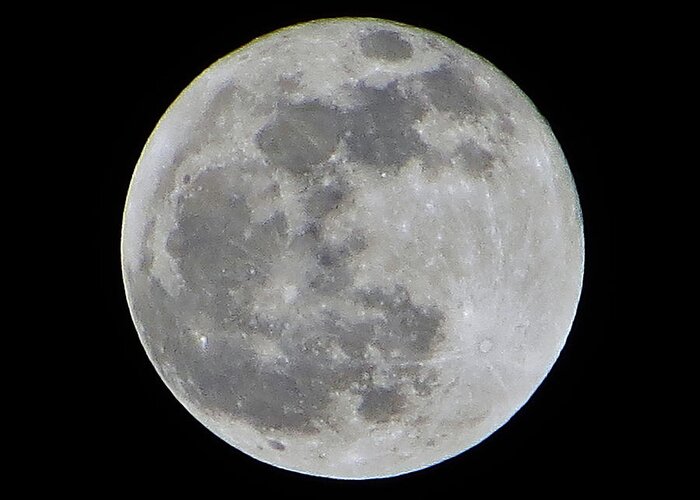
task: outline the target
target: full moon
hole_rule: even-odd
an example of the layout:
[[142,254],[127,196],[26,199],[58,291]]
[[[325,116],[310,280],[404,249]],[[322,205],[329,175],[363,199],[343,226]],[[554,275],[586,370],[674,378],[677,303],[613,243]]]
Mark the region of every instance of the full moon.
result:
[[347,18],[315,21],[285,28],[258,39],[219,60],[193,81],[167,110],[150,137],[137,164],[128,193],[122,228],[122,271],[129,308],[145,351],[167,387],[197,420],[230,445],[259,460],[285,469],[323,477],[361,479],[394,476],[430,466],[467,450],[493,433],[519,410],[547,375],[566,341],[580,296],[584,260],[582,220],[575,186],[563,152],[544,118],[511,80],[484,59],[437,33],[389,21]]

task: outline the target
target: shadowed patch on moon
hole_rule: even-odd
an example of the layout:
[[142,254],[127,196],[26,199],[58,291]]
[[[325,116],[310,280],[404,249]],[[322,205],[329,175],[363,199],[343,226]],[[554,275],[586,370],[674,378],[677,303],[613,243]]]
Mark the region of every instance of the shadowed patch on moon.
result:
[[411,300],[406,289],[401,285],[396,285],[391,294],[379,289],[360,292],[361,301],[365,306],[383,311],[386,322],[388,334],[383,341],[382,347],[387,350],[398,348],[405,351],[415,359],[419,359],[429,353],[434,346],[440,339],[440,327],[445,315],[437,308],[416,307]]
[[469,115],[479,115],[483,113],[485,104],[484,99],[488,97],[480,93],[474,84],[471,77],[462,70],[446,64],[435,70],[429,71],[422,75],[424,90],[432,103],[438,110],[454,114],[461,119]]
[[411,57],[414,52],[410,43],[402,38],[400,34],[394,31],[384,30],[377,30],[371,32],[363,37],[360,42],[362,53],[367,57],[381,59],[388,61],[397,61],[407,59]]
[[566,175],[566,162],[535,109],[504,76],[485,69],[486,63],[427,32],[380,21],[346,20],[305,25],[254,43],[198,81],[172,107],[145,148],[131,187],[124,220],[123,269],[130,309],[151,362],[180,401],[202,422],[235,447],[286,468],[331,477],[385,477],[427,466],[471,447],[504,423],[529,397],[560,350],[580,290],[582,245],[575,190]]
[[376,89],[361,83],[350,89],[357,103],[352,109],[342,112],[316,102],[309,102],[295,105],[285,104],[259,132],[256,137],[257,144],[272,164],[298,174],[310,173],[312,167],[330,159],[343,135],[349,152],[348,160],[361,162],[371,168],[396,172],[409,159],[425,152],[427,147],[412,126],[422,117],[426,110],[419,100],[405,95],[399,90],[397,81],[390,83],[386,88]]
[[341,203],[345,202],[350,192],[350,188],[347,183],[338,178],[327,184],[315,187],[311,189],[311,193],[306,203],[306,211],[309,216],[316,219],[321,218],[339,207]]
[[472,140],[468,140],[460,145],[457,149],[456,154],[459,161],[462,162],[466,170],[471,173],[478,174],[489,172],[494,168],[494,162],[495,158],[493,153],[482,147]]
[[270,447],[278,451],[284,451],[286,448],[284,444],[276,440],[268,440],[268,445],[269,443]]
[[405,398],[394,388],[374,387],[363,395],[362,402],[358,410],[361,415],[366,419],[376,422],[385,422],[403,411],[405,403]]
[[[251,211],[244,198],[231,190],[226,178],[226,169],[212,169],[204,172],[189,184],[190,192],[178,202],[178,215],[177,226],[170,234],[167,241],[167,249],[177,263],[179,270],[191,293],[183,292],[195,307],[203,307],[219,321],[230,320],[233,314],[230,307],[236,303],[243,305],[238,297],[245,298],[252,292],[254,287],[263,284],[273,262],[279,258],[287,233],[286,215],[278,212],[262,223],[251,223]],[[229,290],[235,290],[235,301],[229,297]]]
[[347,259],[358,253],[363,249],[362,242],[353,237],[346,246],[332,246],[324,245],[320,246],[316,254],[316,258],[319,265],[318,269],[312,271],[312,277],[310,281],[310,287],[317,292],[325,295],[345,291],[352,283],[352,277],[347,267]]
[[346,121],[347,133],[346,139],[350,160],[358,160],[375,169],[396,171],[410,158],[425,152],[427,148],[412,126],[424,114],[425,109],[417,99],[412,100],[400,91],[397,82],[393,82],[381,90],[359,84],[354,90],[359,104],[347,113]]
[[282,105],[271,122],[261,129],[256,138],[258,146],[275,166],[288,169],[291,173],[302,174],[309,172],[312,166],[328,159],[336,148],[339,140],[339,129],[335,111],[316,102],[307,102],[298,105],[288,104]]
[[[251,223],[251,210],[243,196],[235,192],[227,178],[226,169],[210,169],[191,180],[186,194],[179,200],[177,224],[168,238],[167,247],[187,285],[172,298],[154,278],[150,280],[150,302],[164,305],[154,309],[146,303],[136,304],[135,315],[142,323],[152,325],[153,333],[149,340],[161,363],[175,367],[177,377],[192,386],[196,399],[204,406],[242,417],[263,432],[269,429],[312,434],[318,432],[317,424],[331,419],[326,411],[334,391],[354,389],[361,397],[358,413],[370,421],[384,422],[400,413],[407,406],[399,389],[372,386],[371,374],[377,367],[363,356],[372,345],[384,353],[399,352],[404,359],[415,361],[429,356],[440,340],[443,315],[438,309],[414,306],[406,289],[398,286],[391,290],[364,291],[353,288],[347,260],[362,252],[367,243],[361,233],[354,233],[341,245],[329,245],[316,233],[311,239],[311,249],[319,265],[304,289],[309,294],[318,294],[318,300],[335,294],[377,310],[380,314],[371,321],[355,323],[331,315],[315,324],[298,324],[286,330],[282,325],[294,320],[288,317],[257,317],[250,307],[250,301],[267,283],[272,263],[279,260],[296,237],[289,235],[285,215],[279,213],[261,223]],[[284,367],[261,360],[253,347],[258,337],[273,339],[280,348],[278,359],[288,359]],[[342,361],[333,359],[331,353],[335,345],[350,357]],[[206,330],[206,347],[196,340],[200,330]],[[334,204],[323,202],[324,211],[333,210]],[[307,330],[302,334],[294,330],[301,327]],[[405,384],[419,383],[406,378]]]

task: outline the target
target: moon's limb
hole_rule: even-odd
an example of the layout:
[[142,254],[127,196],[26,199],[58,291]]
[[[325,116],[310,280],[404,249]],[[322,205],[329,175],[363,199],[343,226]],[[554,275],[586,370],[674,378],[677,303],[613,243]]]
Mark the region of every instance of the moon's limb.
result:
[[145,350],[168,387],[196,418],[228,443],[255,457],[283,468],[321,476],[357,478],[392,476],[425,467],[466,450],[500,427],[523,405],[551,368],[566,339],[579,298],[583,267],[582,224],[576,191],[563,154],[546,122],[516,85],[486,61],[437,34],[382,20],[343,19],[301,24],[259,39],[217,62],[190,85],[164,115],[143,151],[131,183],[123,224],[122,263],[129,306]]

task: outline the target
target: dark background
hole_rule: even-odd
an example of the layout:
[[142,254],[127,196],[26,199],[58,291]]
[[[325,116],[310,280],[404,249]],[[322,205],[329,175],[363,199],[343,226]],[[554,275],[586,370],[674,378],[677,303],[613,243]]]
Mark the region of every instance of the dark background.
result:
[[[101,57],[92,59],[101,96],[93,102],[103,118],[97,124],[107,164],[100,168],[99,249],[103,323],[109,326],[100,338],[103,356],[93,378],[101,410],[95,429],[88,432],[94,448],[87,460],[102,485],[118,488],[144,484],[159,489],[175,485],[220,488],[231,493],[253,486],[262,495],[274,492],[387,494],[405,492],[428,494],[447,488],[466,497],[481,491],[493,495],[516,491],[524,494],[548,491],[563,480],[569,491],[605,485],[617,472],[624,453],[618,437],[619,423],[611,407],[618,395],[607,353],[611,340],[612,292],[608,279],[611,273],[612,222],[608,214],[605,133],[608,124],[600,117],[615,83],[609,72],[621,50],[608,31],[603,13],[582,10],[512,13],[507,22],[499,9],[484,13],[431,4],[420,8],[297,8],[282,13],[276,6],[243,15],[230,9],[193,8],[164,17],[144,18],[139,12],[114,10],[104,13],[105,29],[87,41]],[[178,94],[211,63],[256,37],[297,22],[337,16],[373,16],[399,21],[440,32],[492,62],[526,93],[549,122],[568,159],[579,191],[585,223],[586,271],[581,302],[569,339],[556,365],[531,399],[507,424],[476,447],[437,466],[397,478],[355,482],[315,478],[281,470],[259,462],[225,444],[190,416],[168,391],[146,357],[132,323],[124,296],[119,259],[119,230],[128,184],[140,152],[156,123]]]

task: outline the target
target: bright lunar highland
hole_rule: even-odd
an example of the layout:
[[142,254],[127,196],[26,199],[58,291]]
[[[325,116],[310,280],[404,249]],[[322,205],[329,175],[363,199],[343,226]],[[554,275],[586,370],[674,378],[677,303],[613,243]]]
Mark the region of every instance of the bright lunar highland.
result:
[[202,424],[235,448],[275,466],[313,475],[355,479],[393,476],[429,466],[467,450],[501,427],[529,398],[553,366],[572,325],[583,277],[583,232],[577,194],[565,157],[546,121],[514,83],[487,61],[439,34],[391,22],[372,19],[334,19],[296,25],[260,38],[218,61],[190,84],[161,118],[138,161],[127,198],[122,231],[122,268],[128,303],[144,349],[169,390]]

